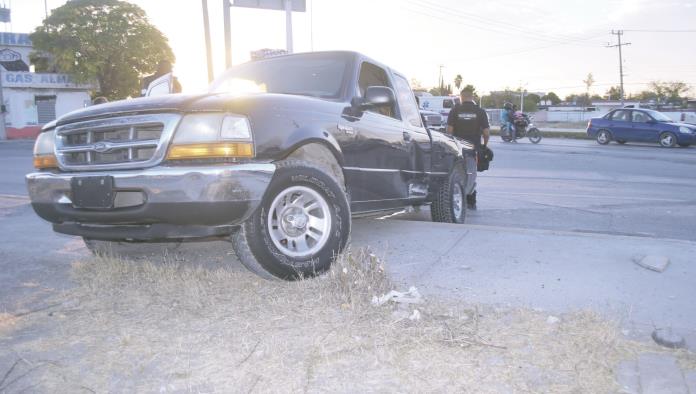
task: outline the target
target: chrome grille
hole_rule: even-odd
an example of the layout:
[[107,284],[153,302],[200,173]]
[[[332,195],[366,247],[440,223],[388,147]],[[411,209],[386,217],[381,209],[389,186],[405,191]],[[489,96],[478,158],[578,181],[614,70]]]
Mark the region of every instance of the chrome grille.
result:
[[174,114],[154,114],[127,116],[87,121],[60,126],[56,130],[56,154],[61,168],[68,170],[92,170],[138,168],[156,165],[164,158],[169,141],[181,116]]
[[428,125],[434,126],[438,126],[442,124],[442,117],[439,115],[427,115],[427,119]]

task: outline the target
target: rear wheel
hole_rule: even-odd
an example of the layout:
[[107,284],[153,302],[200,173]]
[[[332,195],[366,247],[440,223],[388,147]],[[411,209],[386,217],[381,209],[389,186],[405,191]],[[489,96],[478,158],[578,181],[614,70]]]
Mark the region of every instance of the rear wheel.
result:
[[597,135],[596,139],[599,144],[604,145],[608,144],[612,139],[611,134],[608,130],[600,130]]
[[537,144],[541,141],[542,137],[540,130],[536,128],[533,128],[528,131],[527,135],[531,143]]
[[268,279],[275,278],[290,280],[317,275],[329,269],[336,255],[341,252],[348,242],[351,222],[349,203],[342,187],[333,177],[311,163],[298,160],[287,160],[277,164],[277,169],[273,179],[265,194],[260,206],[232,237],[234,249],[241,262],[253,272]]
[[464,223],[466,215],[466,194],[467,176],[466,172],[461,164],[457,164],[451,172],[446,180],[442,182],[434,193],[434,198],[431,207],[431,217],[434,222],[457,223]]
[[673,133],[669,132],[664,132],[659,136],[659,141],[660,145],[664,147],[671,148],[675,147],[677,143],[677,139],[675,135]]

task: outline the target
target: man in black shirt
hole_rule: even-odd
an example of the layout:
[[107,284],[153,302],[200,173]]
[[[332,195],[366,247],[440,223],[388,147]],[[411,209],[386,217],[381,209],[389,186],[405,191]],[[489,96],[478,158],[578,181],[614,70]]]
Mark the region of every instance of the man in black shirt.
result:
[[[485,111],[474,102],[473,92],[466,90],[462,90],[460,94],[462,103],[451,110],[448,116],[447,128],[447,132],[457,137],[472,143],[475,147],[478,155],[482,146],[487,146],[489,140],[490,134],[488,117]],[[467,204],[470,209],[476,210],[476,190],[471,194],[467,196]]]

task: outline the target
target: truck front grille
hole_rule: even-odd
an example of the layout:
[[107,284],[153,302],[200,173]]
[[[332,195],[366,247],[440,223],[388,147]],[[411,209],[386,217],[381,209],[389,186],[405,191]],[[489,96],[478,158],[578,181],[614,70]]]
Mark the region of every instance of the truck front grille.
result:
[[428,125],[435,126],[440,126],[442,123],[442,117],[439,115],[427,115],[427,119]]
[[75,123],[57,127],[56,132],[56,152],[60,167],[67,170],[93,170],[139,168],[157,165],[164,158],[169,141],[180,118],[178,114],[155,114],[151,115],[138,115],[101,119]]

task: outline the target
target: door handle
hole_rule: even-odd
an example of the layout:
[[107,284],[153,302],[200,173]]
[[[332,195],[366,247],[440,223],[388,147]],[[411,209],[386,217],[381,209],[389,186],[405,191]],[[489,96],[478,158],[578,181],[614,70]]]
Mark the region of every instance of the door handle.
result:
[[409,132],[405,131],[403,133],[403,139],[406,141],[410,141],[411,139],[411,134]]

